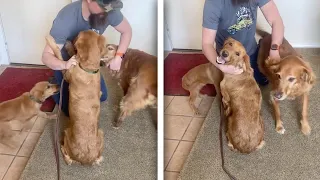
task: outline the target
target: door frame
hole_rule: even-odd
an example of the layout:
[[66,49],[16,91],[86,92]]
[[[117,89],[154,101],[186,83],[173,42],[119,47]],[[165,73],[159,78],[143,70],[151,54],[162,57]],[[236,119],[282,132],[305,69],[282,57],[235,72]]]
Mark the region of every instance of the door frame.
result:
[[7,49],[7,47],[5,37],[3,26],[2,24],[1,13],[0,14],[0,65],[8,65],[10,64],[9,55]]

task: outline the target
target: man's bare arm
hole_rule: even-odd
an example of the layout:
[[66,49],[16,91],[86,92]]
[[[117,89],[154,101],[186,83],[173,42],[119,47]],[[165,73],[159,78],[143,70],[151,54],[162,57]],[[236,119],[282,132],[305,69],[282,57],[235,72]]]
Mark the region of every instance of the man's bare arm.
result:
[[203,52],[207,59],[216,66],[217,66],[216,60],[218,55],[217,56],[216,49],[214,47],[214,43],[216,35],[216,30],[209,29],[205,28],[202,28],[202,46]]
[[[56,70],[60,70],[69,69],[72,65],[76,65],[77,62],[76,61],[73,57],[71,58],[67,61],[63,61],[55,57],[54,53],[50,46],[47,44],[44,49],[42,56],[42,61],[45,65],[51,69]],[[62,44],[58,44],[59,49],[61,50],[63,46]]]

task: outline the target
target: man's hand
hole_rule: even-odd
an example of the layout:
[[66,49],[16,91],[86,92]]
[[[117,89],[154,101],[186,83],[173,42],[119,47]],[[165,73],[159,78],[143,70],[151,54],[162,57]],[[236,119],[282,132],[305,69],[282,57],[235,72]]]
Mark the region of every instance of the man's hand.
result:
[[109,66],[110,69],[115,71],[119,71],[121,67],[122,59],[120,56],[116,56],[110,61]]
[[69,69],[72,65],[76,66],[78,62],[77,61],[75,58],[75,56],[73,56],[67,61],[63,61],[64,65],[63,69]]
[[270,58],[276,60],[280,60],[280,58],[281,60],[280,55],[278,50],[270,50],[269,55]]

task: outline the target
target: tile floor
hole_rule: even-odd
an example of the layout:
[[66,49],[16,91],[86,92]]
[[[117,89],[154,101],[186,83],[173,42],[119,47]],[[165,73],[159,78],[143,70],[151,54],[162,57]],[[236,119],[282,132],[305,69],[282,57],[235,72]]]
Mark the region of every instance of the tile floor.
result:
[[[46,124],[49,120],[39,117],[34,117],[30,123],[29,130],[22,130],[22,126],[19,122],[15,121],[11,123],[13,131],[16,135],[16,142],[17,148],[12,149],[0,144],[0,180],[19,180],[21,173],[24,169],[33,150],[38,141],[40,136],[43,131]],[[6,66],[0,66],[0,74],[3,72]]]
[[200,112],[200,116],[195,116],[189,106],[187,96],[164,96],[164,106],[165,111],[164,116],[164,130],[165,128],[164,137],[164,159],[165,175],[164,173],[165,180],[176,180],[192,147],[194,142],[206,116],[212,104],[214,97],[204,96],[196,100],[196,106],[199,107]]

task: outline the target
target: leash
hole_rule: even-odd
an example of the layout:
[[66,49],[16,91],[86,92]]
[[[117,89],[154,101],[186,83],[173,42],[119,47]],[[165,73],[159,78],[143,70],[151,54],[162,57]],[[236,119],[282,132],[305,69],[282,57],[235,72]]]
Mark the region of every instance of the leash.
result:
[[228,175],[231,180],[237,180],[229,171],[225,166],[224,161],[223,143],[222,131],[223,127],[223,122],[225,122],[226,118],[225,119],[224,108],[222,102],[220,104],[220,123],[219,134],[220,144],[220,148],[221,158],[222,168],[227,175]]
[[60,90],[59,104],[58,115],[56,121],[55,133],[54,148],[55,155],[57,168],[57,175],[58,180],[60,180],[60,169],[59,152],[59,128],[60,124],[59,122],[61,115],[62,99],[62,94],[64,79],[62,78]]

